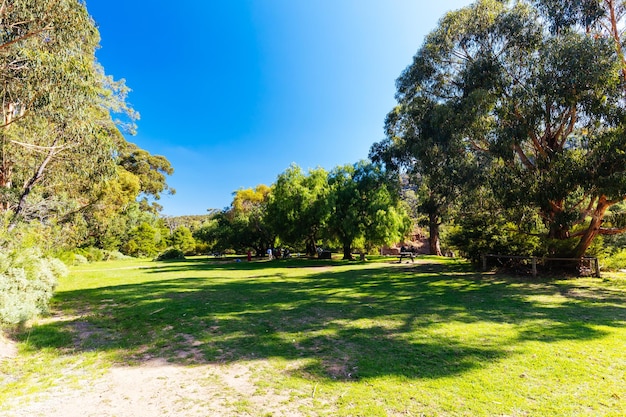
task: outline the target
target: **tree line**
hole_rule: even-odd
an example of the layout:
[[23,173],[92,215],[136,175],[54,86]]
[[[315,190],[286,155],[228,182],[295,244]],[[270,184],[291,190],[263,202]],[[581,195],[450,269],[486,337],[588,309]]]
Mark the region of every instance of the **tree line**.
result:
[[306,172],[294,164],[278,176],[276,182],[270,186],[264,185],[236,191],[230,207],[216,213],[194,232],[194,237],[215,252],[231,250],[241,253],[252,250],[258,255],[264,255],[267,249],[281,247],[315,256],[321,243],[328,248],[339,248],[343,253],[343,259],[352,259],[354,250],[368,252],[380,245],[399,242],[410,230],[411,222],[404,204],[400,197],[400,185],[395,177],[371,162],[362,161],[356,164],[337,167],[328,172],[322,168],[313,169]]

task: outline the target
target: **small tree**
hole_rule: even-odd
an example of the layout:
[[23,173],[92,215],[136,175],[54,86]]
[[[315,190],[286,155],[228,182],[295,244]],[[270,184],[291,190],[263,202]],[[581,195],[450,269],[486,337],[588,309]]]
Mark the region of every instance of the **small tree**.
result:
[[144,222],[130,232],[129,236],[129,240],[124,246],[124,252],[129,255],[139,257],[153,257],[159,253],[165,246],[159,230],[146,222]]
[[194,238],[189,228],[184,226],[180,226],[176,228],[170,237],[170,246],[181,251],[185,254],[191,254],[195,251],[196,243]]

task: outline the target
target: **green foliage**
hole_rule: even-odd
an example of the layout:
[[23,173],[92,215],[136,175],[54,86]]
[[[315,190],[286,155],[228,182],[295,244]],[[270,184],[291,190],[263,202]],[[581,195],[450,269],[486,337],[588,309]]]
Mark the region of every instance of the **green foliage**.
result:
[[129,233],[129,239],[123,248],[125,254],[136,257],[155,257],[164,246],[164,240],[161,235],[159,230],[147,222],[143,222]]
[[198,228],[193,232],[193,236],[197,244],[203,245],[207,252],[218,250],[219,242],[223,242],[222,231],[220,225],[223,221],[218,220],[223,216],[220,212],[211,219],[206,221]]
[[607,10],[616,7],[614,3],[589,1],[557,2],[550,0],[508,2],[480,0],[467,7],[447,14],[427,37],[411,64],[398,79],[398,105],[386,118],[387,139],[372,148],[372,155],[392,169],[403,168],[420,175],[429,189],[429,197],[421,208],[430,215],[431,229],[444,218],[455,198],[481,184],[489,187],[500,211],[514,224],[521,213],[531,209],[541,218],[546,246],[556,240],[573,242],[551,245],[550,251],[567,250],[561,256],[581,256],[587,252],[596,236],[621,231],[604,224],[603,219],[608,209],[626,197],[626,156],[624,149],[626,111],[623,82],[626,66],[621,50],[622,40],[617,38],[623,26],[607,20]]
[[25,250],[5,252],[0,253],[0,325],[13,325],[25,322],[39,314],[47,311],[47,306],[59,278],[67,273],[65,266],[59,259],[42,257],[39,251],[35,249],[25,249]]
[[89,263],[89,260],[84,256],[80,254],[73,254],[72,261],[71,265],[80,265],[84,264]]
[[[80,0],[22,0],[6,2],[1,7],[0,59],[7,65],[0,75],[0,92],[3,98],[0,137],[0,211],[12,213],[11,228],[22,220],[29,222],[35,219],[48,224],[67,226],[68,237],[62,246],[94,246],[102,249],[117,250],[128,241],[128,232],[138,225],[131,207],[138,198],[142,198],[141,211],[155,211],[144,199],[149,198],[158,199],[163,191],[174,192],[166,185],[165,176],[174,172],[166,158],[152,155],[125,140],[120,130],[132,133],[137,115],[126,103],[127,88],[124,83],[107,76],[94,55],[100,39],[96,24],[87,12],[85,2]],[[124,120],[114,120],[113,115]]]
[[161,253],[157,256],[156,260],[160,261],[167,260],[178,260],[185,259],[185,255],[183,251],[177,248],[171,248]]
[[216,252],[224,252],[229,249],[238,252],[244,252],[252,248],[258,253],[264,253],[266,249],[274,244],[276,237],[267,220],[267,205],[272,188],[265,185],[258,185],[257,187],[235,191],[233,201],[228,209],[216,214],[212,222],[196,234],[202,241],[212,246]]
[[105,259],[105,252],[99,248],[91,247],[85,248],[79,248],[75,250],[76,254],[84,256],[89,262],[96,262],[101,261]]
[[540,238],[520,231],[518,227],[501,216],[483,212],[479,214],[468,214],[458,221],[457,225],[448,232],[448,241],[450,245],[458,250],[468,259],[475,263],[479,262],[482,254],[494,254],[526,256],[533,256],[542,255],[542,243]]
[[331,214],[328,220],[327,232],[329,237],[334,238],[343,246],[344,259],[352,259],[351,251],[356,240],[362,238],[366,249],[376,245],[398,241],[407,234],[410,227],[410,221],[399,199],[399,185],[378,166],[363,161],[354,165],[349,165],[335,168],[329,175],[328,182],[331,188],[330,198]]
[[305,174],[298,165],[293,164],[286,171],[279,175],[276,182],[273,186],[267,209],[267,220],[284,245],[290,245],[294,247],[305,247],[307,254],[312,256],[317,253],[317,244],[330,213],[329,198],[330,190],[328,182],[328,173],[322,168],[311,170]]
[[602,256],[600,260],[601,269],[611,271],[616,271],[626,269],[626,249],[622,249],[609,255]]
[[170,163],[165,157],[158,155],[153,155],[131,143],[125,142],[121,148],[118,157],[118,162],[119,166],[136,177],[139,181],[141,193],[146,197],[151,197],[157,200],[160,199],[161,193],[166,192],[173,195],[176,191],[166,184],[166,175],[171,175],[174,171]]
[[196,243],[191,231],[185,226],[181,226],[176,228],[169,238],[170,246],[181,251],[186,254],[190,255],[194,253],[196,248]]
[[25,322],[37,315],[47,311],[47,306],[59,278],[67,274],[67,268],[60,260],[44,256],[40,248],[37,244],[37,239],[43,237],[39,232],[44,228],[34,225],[19,227],[11,231],[7,230],[7,216],[5,216],[0,232],[0,326],[13,325]]
[[[3,27],[0,37],[0,57],[4,63],[20,63],[8,66],[0,75],[3,101],[3,118],[0,122],[3,128],[0,135],[0,186],[10,192],[3,194],[2,207],[14,214],[13,224],[22,216],[27,219],[34,218],[31,210],[36,209],[38,216],[57,216],[72,209],[71,204],[80,204],[80,195],[114,175],[115,169],[114,150],[118,132],[109,112],[124,113],[132,122],[136,115],[125,103],[127,89],[122,82],[117,82],[106,76],[95,58],[99,37],[95,24],[87,12],[84,2],[77,0],[26,0],[7,4],[1,10]],[[45,203],[35,208],[27,201],[32,195]],[[62,195],[64,202],[57,199]]]

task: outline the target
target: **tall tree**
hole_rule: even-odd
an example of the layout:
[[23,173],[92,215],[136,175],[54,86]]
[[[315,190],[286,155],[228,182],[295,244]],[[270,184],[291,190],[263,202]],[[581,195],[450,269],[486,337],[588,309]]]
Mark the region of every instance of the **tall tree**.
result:
[[280,238],[282,243],[298,246],[304,242],[306,253],[312,256],[317,253],[317,243],[329,214],[328,194],[329,196],[328,174],[325,170],[320,168],[309,171],[307,175],[296,165],[292,165],[286,171],[279,175],[276,182],[272,188],[267,210],[267,219]]
[[0,205],[2,209],[13,213],[13,224],[24,214],[29,196],[37,187],[48,189],[39,193],[41,198],[54,197],[80,180],[90,183],[97,183],[115,174],[115,162],[113,158],[116,128],[110,112],[123,112],[132,119],[137,115],[125,104],[126,86],[106,76],[94,56],[99,40],[99,34],[83,3],[78,0],[6,0],[0,7],[0,89],[3,117],[0,130],[0,187],[2,191]]
[[[425,92],[423,97],[402,103],[388,114],[385,125],[387,138],[371,148],[370,157],[373,161],[384,163],[387,169],[397,172],[408,171],[410,178],[419,179],[422,197],[418,209],[428,217],[430,254],[441,256],[440,235],[440,226],[446,220],[465,187],[475,183],[477,178],[471,156],[457,133],[462,130],[463,118],[452,105],[438,103]],[[398,81],[399,89],[406,80],[402,77]]]
[[626,196],[626,156],[617,150],[625,149],[622,65],[613,38],[593,28],[604,14],[591,1],[561,2],[572,7],[561,7],[562,15],[552,13],[559,1],[516,2],[481,0],[470,6],[446,15],[425,42],[398,82],[398,99],[405,112],[424,100],[450,109],[465,120],[456,133],[468,151],[478,158],[487,158],[491,164],[491,187],[503,207],[534,208],[544,222],[546,238],[571,242],[568,255],[583,256],[596,235],[621,232],[620,228],[605,228],[602,223],[607,210]]
[[362,239],[365,246],[395,242],[401,240],[406,234],[410,227],[410,221],[400,202],[399,195],[399,184],[394,183],[390,177],[379,167],[368,162],[362,161],[356,164],[338,167],[330,172],[328,182],[331,189],[330,199],[331,213],[329,217],[327,230],[330,235],[339,241],[343,248],[343,259],[352,259],[352,253],[353,245],[357,239]]

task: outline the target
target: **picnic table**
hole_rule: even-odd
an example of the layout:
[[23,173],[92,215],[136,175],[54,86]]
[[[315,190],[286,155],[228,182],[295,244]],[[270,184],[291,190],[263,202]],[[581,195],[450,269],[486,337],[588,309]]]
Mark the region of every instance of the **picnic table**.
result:
[[411,260],[414,264],[415,253],[411,252],[400,252],[399,259],[399,263],[402,263],[402,259],[405,258],[409,258],[409,256]]

